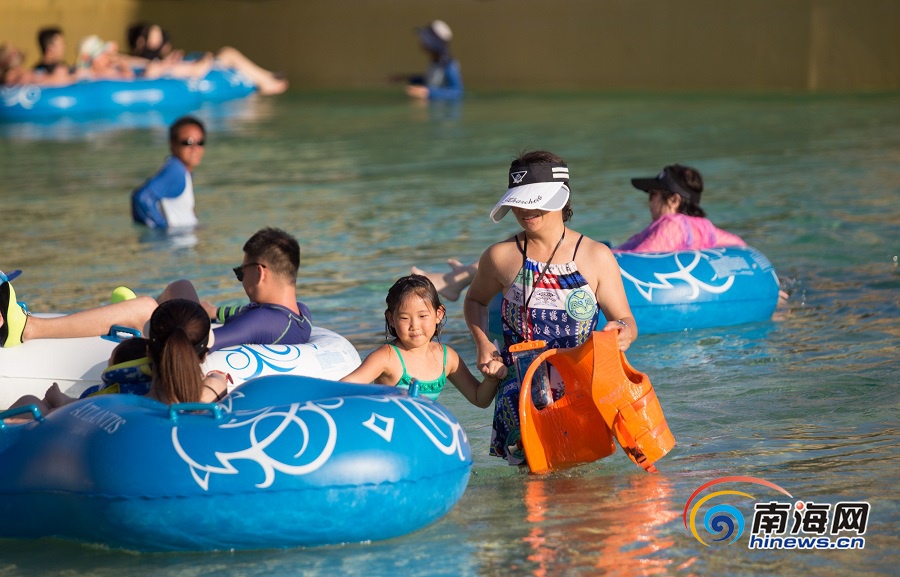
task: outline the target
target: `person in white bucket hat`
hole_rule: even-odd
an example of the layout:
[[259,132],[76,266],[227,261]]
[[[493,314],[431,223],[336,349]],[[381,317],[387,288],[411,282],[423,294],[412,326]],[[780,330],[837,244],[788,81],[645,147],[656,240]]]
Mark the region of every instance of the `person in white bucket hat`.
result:
[[133,71],[118,52],[118,45],[114,42],[105,42],[95,35],[91,35],[82,39],[79,44],[77,60],[77,69],[76,74],[79,79],[96,80],[104,79],[123,80],[132,80],[135,76]]
[[463,94],[463,85],[459,62],[450,54],[449,44],[453,37],[453,33],[448,24],[441,20],[434,20],[426,26],[419,27],[415,29],[421,48],[429,54],[430,64],[424,75],[400,76],[408,82],[406,92],[411,97],[423,100],[435,100],[454,101],[460,99]]
[[[510,368],[510,375],[500,385],[496,402],[490,451],[492,455],[505,458],[512,464],[522,464],[524,456],[519,440],[518,405],[519,381],[508,349],[512,344],[543,339],[548,348],[572,348],[586,341],[594,330],[616,331],[619,349],[625,351],[636,338],[638,330],[627,300],[618,263],[610,248],[571,229],[566,224],[572,216],[568,165],[561,157],[545,150],[523,153],[511,163],[508,174],[508,189],[490,214],[491,221],[498,222],[510,211],[522,230],[514,236],[490,246],[482,255],[464,303],[464,314],[477,349],[476,365],[485,375],[498,373],[500,363]],[[488,305],[499,292],[503,297],[500,311],[504,343],[497,343],[488,336]]]

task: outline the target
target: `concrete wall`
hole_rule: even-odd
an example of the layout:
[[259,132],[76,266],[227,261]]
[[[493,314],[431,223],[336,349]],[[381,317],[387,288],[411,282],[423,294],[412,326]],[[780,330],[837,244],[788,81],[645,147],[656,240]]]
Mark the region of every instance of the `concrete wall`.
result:
[[454,30],[453,50],[462,63],[466,85],[475,89],[741,90],[816,92],[900,90],[900,0],[503,0],[0,0],[0,37],[28,49],[32,61],[36,55],[36,28],[55,23],[65,28],[72,59],[79,38],[92,32],[123,43],[126,24],[141,19],[160,23],[171,31],[176,46],[189,50],[208,50],[231,44],[268,69],[285,70],[294,88],[381,87],[391,73],[420,71],[425,65],[425,55],[418,50],[412,28],[438,17],[446,20]]

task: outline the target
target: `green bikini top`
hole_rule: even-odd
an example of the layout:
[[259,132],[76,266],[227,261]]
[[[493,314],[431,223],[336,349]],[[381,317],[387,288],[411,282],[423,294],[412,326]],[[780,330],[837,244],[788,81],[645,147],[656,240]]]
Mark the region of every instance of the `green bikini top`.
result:
[[[443,365],[441,377],[431,381],[418,380],[419,393],[432,400],[436,400],[446,383],[446,371],[447,349],[446,345],[443,345]],[[395,350],[400,360],[403,370],[403,374],[396,386],[408,390],[412,383],[413,377],[408,374],[403,358],[396,346],[389,345]]]

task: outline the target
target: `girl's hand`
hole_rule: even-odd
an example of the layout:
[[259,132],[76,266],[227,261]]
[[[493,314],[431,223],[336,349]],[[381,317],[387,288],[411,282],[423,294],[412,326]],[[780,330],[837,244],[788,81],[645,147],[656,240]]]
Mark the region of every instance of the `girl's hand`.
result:
[[494,379],[501,382],[508,374],[508,368],[503,364],[501,359],[500,363],[494,362],[486,363],[485,367],[482,371],[482,374],[487,378]]
[[483,352],[479,351],[478,358],[476,366],[485,377],[490,377],[501,378],[506,376],[507,369],[499,352],[496,347],[491,347],[491,350]]
[[617,332],[618,349],[623,352],[627,350],[636,337],[635,332],[631,324],[623,320],[616,320],[607,322],[603,329],[604,332],[616,330]]

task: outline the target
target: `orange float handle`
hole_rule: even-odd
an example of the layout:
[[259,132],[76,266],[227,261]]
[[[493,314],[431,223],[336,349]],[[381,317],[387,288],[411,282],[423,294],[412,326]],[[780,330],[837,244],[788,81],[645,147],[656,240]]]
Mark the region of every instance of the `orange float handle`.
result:
[[[529,366],[524,376],[520,376],[520,397],[525,394],[527,399],[531,402],[531,381],[539,366],[549,358],[559,353],[561,349],[555,348],[547,350],[536,357]],[[535,348],[539,348],[546,345],[541,341],[526,341],[528,342],[518,344],[526,345],[530,343],[536,343],[538,345],[519,348],[519,350],[527,350]],[[513,347],[509,347],[511,352]]]

